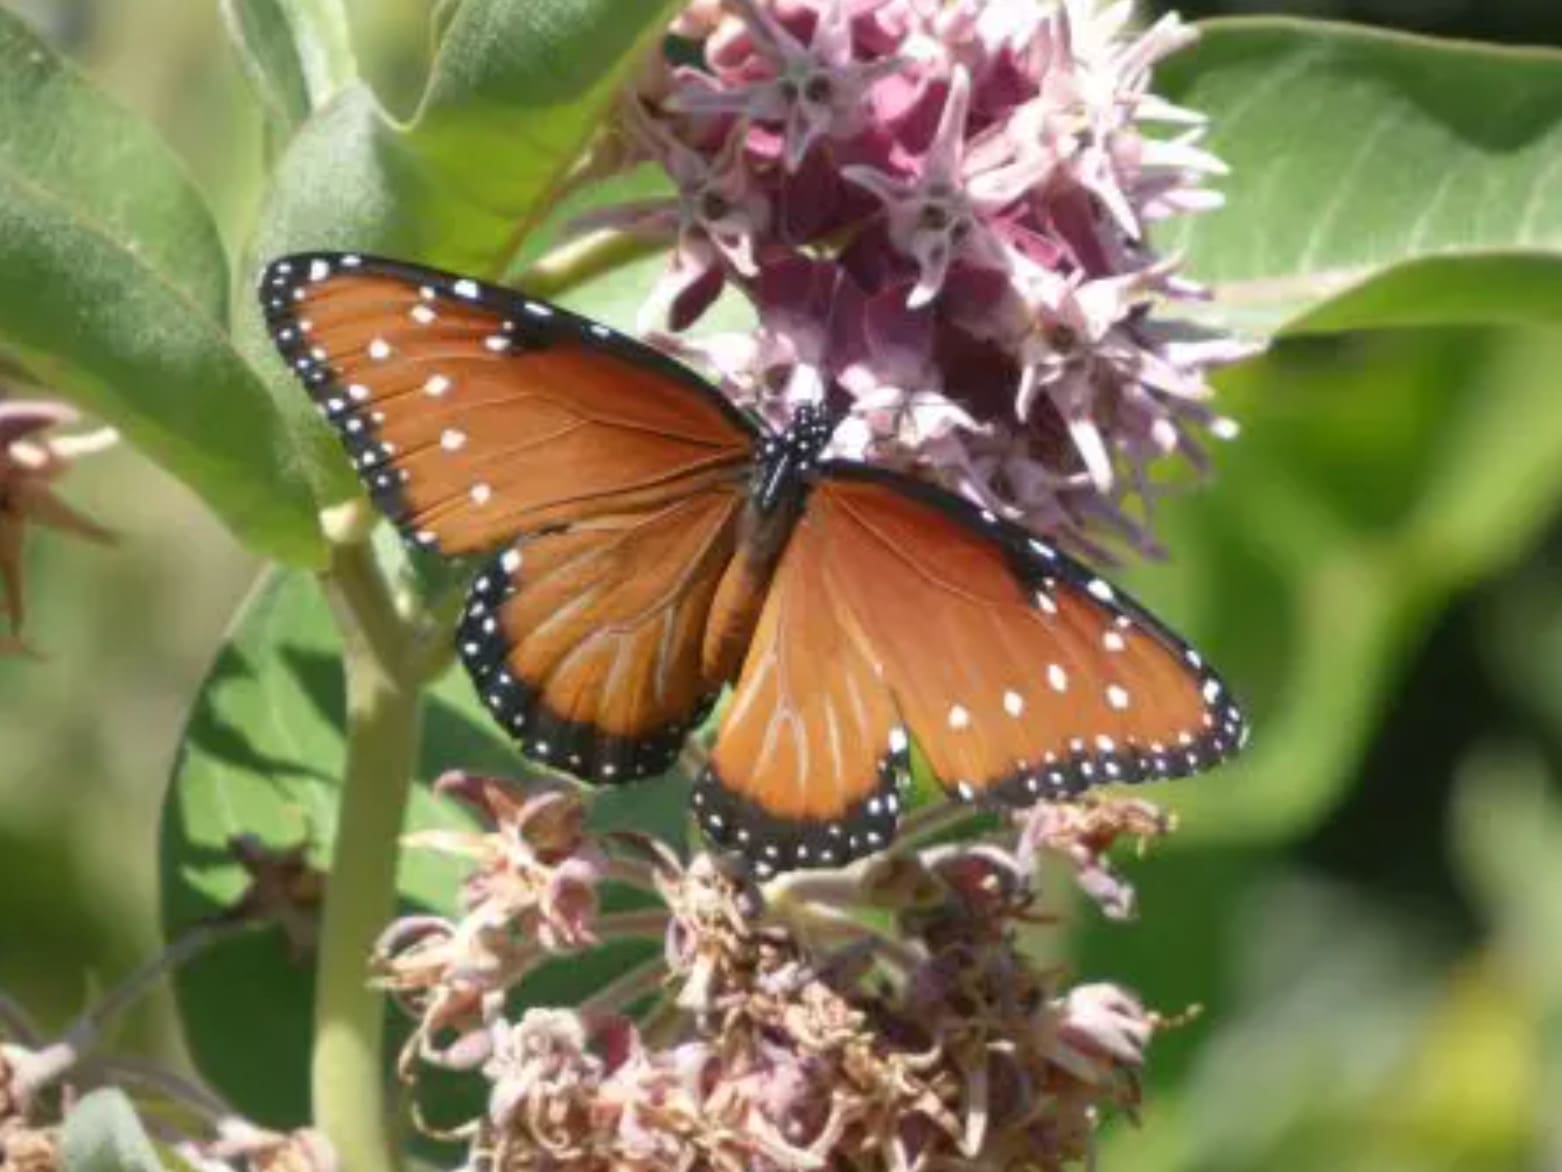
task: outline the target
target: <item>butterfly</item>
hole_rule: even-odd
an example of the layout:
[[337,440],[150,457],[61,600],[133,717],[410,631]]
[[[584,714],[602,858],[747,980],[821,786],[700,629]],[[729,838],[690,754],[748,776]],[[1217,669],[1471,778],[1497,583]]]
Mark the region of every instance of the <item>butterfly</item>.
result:
[[621,783],[666,772],[727,684],[734,688],[691,802],[697,822],[717,847],[742,853],[761,876],[793,868],[836,866],[889,845],[899,824],[913,743],[953,799],[1023,806],[1104,784],[1184,776],[1209,768],[1244,745],[1247,725],[1222,680],[1197,653],[1131,598],[1044,539],[946,491],[896,472],[824,457],[835,423],[824,411],[803,407],[783,435],[757,423],[693,371],[643,344],[557,306],[459,275],[371,256],[320,252],[276,259],[261,276],[260,297],[272,340],[341,440],[371,499],[413,545],[448,556],[483,555],[455,635],[459,656],[489,712],[528,757],[592,783]]

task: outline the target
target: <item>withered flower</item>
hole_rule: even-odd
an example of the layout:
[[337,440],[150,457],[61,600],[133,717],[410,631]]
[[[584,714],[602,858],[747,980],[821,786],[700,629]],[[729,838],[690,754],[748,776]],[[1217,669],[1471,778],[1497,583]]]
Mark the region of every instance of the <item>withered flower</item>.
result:
[[22,576],[24,539],[30,523],[102,542],[112,539],[110,533],[58,497],[54,486],[77,459],[110,446],[118,436],[110,429],[75,435],[47,436],[41,434],[56,426],[75,424],[80,416],[64,404],[35,400],[0,400],[0,585],[4,591],[4,605],[14,636],[0,652],[22,650],[15,637],[25,618],[25,596]]
[[[590,832],[573,792],[456,774],[442,788],[476,805],[489,825],[480,831],[419,836],[418,842],[457,853],[474,864],[461,916],[414,916],[393,925],[379,949],[380,972],[420,1019],[401,1066],[411,1080],[425,1064],[479,1072],[490,1086],[487,1111],[453,1134],[469,1140],[472,1168],[561,1172],[799,1172],[843,1168],[900,1172],[937,1168],[1029,1172],[1088,1162],[1105,1111],[1135,1109],[1147,1043],[1163,1022],[1128,991],[1101,981],[1070,988],[1061,971],[1026,954],[1018,930],[1045,928],[1053,921],[1040,910],[1035,865],[1040,851],[1059,852],[1086,876],[1107,873],[1102,855],[1118,835],[1158,833],[1166,824],[1154,809],[1137,803],[1063,805],[1021,823],[1015,841],[941,845],[759,885],[737,863],[703,853],[686,861],[644,835]],[[595,887],[612,877],[659,895],[665,932],[661,960],[645,979],[629,973],[579,1006],[517,1008],[510,997],[537,963],[615,935],[619,912],[564,930],[551,893],[560,881],[582,885],[567,904],[595,908]],[[625,1011],[661,987],[665,1000],[638,1025]],[[1113,875],[1111,907],[1132,898],[1125,882]]]

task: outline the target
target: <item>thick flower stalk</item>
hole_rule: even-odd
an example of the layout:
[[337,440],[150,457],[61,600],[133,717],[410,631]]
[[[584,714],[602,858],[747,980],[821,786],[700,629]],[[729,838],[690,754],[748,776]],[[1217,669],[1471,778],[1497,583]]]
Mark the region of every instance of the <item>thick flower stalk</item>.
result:
[[[1163,481],[1155,466],[1172,456],[1203,470],[1206,437],[1230,435],[1234,426],[1211,410],[1208,371],[1252,353],[1251,345],[1186,324],[1178,305],[1207,297],[1147,235],[1155,222],[1219,207],[1221,197],[1206,184],[1225,167],[1199,145],[1205,119],[1150,92],[1151,67],[1195,36],[1173,15],[1135,34],[1127,4],[1074,0],[732,0],[692,5],[674,26],[682,63],[649,68],[625,102],[620,126],[630,148],[603,157],[659,163],[674,184],[668,198],[597,211],[579,222],[582,230],[616,229],[672,244],[670,265],[642,314],[642,329],[677,355],[707,363],[733,397],[783,427],[800,404],[826,401],[843,416],[834,453],[906,469],[1097,554],[1115,540],[1155,553],[1149,524]],[[758,313],[751,335],[683,337],[728,285],[742,290]]]
[[[1105,1112],[1135,1109],[1146,1047],[1164,1021],[1122,988],[1100,982],[1069,987],[1056,967],[1034,960],[1020,944],[1021,932],[1044,931],[1055,919],[1040,908],[1035,861],[1042,851],[1066,861],[1109,913],[1122,915],[1132,893],[1101,859],[1114,837],[1158,835],[1168,822],[1144,803],[1100,800],[1018,814],[1007,842],[919,848],[908,843],[844,872],[794,874],[758,887],[744,870],[705,853],[683,862],[664,845],[639,836],[586,830],[582,797],[546,784],[452,775],[444,788],[472,799],[485,825],[466,834],[417,835],[415,843],[471,862],[462,913],[448,920],[415,915],[390,927],[376,959],[381,978],[420,1020],[401,1067],[411,1083],[429,1066],[475,1073],[488,1085],[487,1111],[452,1133],[470,1144],[469,1167],[500,1171],[627,1172],[682,1168],[695,1172],[801,1172],[805,1170],[1052,1169],[1088,1162]],[[661,957],[572,1007],[513,1008],[512,993],[537,965],[617,936],[643,935],[656,925],[664,941]],[[608,879],[655,893],[655,912],[603,914],[595,890]],[[627,1010],[659,992],[658,1006],[636,1021]]]

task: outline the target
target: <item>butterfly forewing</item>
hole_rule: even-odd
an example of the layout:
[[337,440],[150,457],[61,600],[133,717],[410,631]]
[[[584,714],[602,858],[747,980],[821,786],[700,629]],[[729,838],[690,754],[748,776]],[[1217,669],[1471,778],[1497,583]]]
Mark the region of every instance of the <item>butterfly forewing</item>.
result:
[[1188,646],[1126,596],[1049,544],[939,491],[853,465],[835,465],[811,493],[808,516],[827,535],[830,597],[857,621],[903,718],[943,784],[959,798],[993,795],[1018,804],[1070,793],[1097,784],[1176,776],[1206,769],[1237,750],[1245,735],[1243,720],[1221,681]]
[[438,271],[353,255],[315,254],[275,261],[262,278],[261,294],[273,338],[341,439],[375,503],[419,543],[452,554],[494,549],[521,533],[589,517],[657,506],[716,482],[741,482],[754,430],[722,397],[682,367],[604,327],[512,292]]

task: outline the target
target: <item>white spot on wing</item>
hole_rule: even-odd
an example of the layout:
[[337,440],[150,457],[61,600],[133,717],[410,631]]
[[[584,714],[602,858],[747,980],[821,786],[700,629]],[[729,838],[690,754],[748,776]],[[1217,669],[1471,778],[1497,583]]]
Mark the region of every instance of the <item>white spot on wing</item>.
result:
[[367,348],[367,352],[370,358],[376,360],[385,360],[391,355],[391,347],[385,339],[377,337],[372,339]]
[[1124,651],[1126,644],[1121,635],[1116,630],[1107,630],[1102,637],[1102,642],[1107,651],[1118,652]]
[[1004,692],[1003,702],[1005,710],[1011,717],[1018,718],[1024,711],[1024,699],[1020,694],[1012,690],[1008,690]]
[[431,397],[440,397],[448,391],[451,385],[451,380],[446,376],[439,374],[434,374],[426,381],[423,387],[424,392]]
[[410,317],[420,324],[427,325],[435,321],[437,316],[434,310],[427,305],[419,303],[413,306],[409,312]]
[[484,505],[492,498],[492,487],[486,483],[480,482],[474,485],[470,491],[470,497],[474,504]]
[[477,300],[480,295],[480,289],[476,282],[468,278],[463,278],[455,282],[452,287],[453,292],[458,296],[470,300]]
[[951,707],[948,714],[948,721],[950,729],[961,730],[967,728],[970,723],[970,714],[962,705],[956,704]]
[[1110,603],[1114,598],[1114,593],[1110,585],[1101,578],[1097,577],[1091,579],[1086,586],[1087,592],[1101,601]]
[[440,442],[443,449],[450,452],[455,452],[464,446],[467,441],[466,433],[456,429],[447,429],[442,433]]
[[1068,687],[1067,675],[1061,665],[1054,663],[1047,668],[1047,676],[1049,684],[1055,691],[1064,692]]
[[1106,695],[1108,702],[1114,709],[1123,710],[1129,706],[1130,698],[1128,691],[1121,686],[1114,683],[1106,687]]

